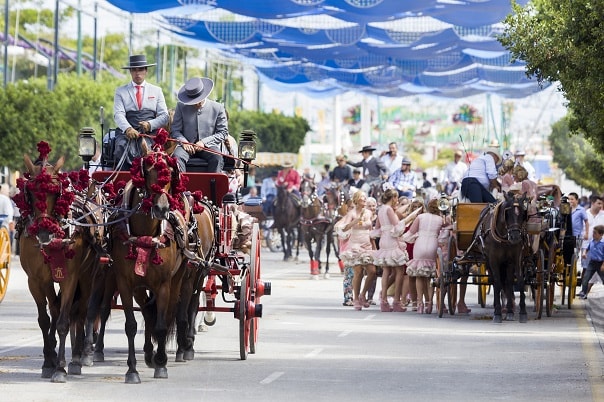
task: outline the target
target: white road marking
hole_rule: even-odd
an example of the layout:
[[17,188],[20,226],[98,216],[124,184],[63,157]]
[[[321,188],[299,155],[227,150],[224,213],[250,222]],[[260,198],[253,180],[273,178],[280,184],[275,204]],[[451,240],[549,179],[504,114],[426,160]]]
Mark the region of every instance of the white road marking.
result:
[[342,332],[336,337],[343,337],[347,336],[351,333],[353,332],[351,330],[347,330]]
[[260,384],[267,385],[265,384],[269,384],[274,381],[280,377],[285,373],[283,372],[275,372],[273,373],[261,381],[260,380]]
[[317,348],[310,352],[306,355],[303,357],[308,358],[310,358],[316,356],[322,352],[323,350],[323,348]]
[[0,349],[0,354],[8,353],[9,352],[28,346],[38,343],[42,340],[42,336],[36,336],[24,339],[17,343],[17,345],[9,348],[4,349]]

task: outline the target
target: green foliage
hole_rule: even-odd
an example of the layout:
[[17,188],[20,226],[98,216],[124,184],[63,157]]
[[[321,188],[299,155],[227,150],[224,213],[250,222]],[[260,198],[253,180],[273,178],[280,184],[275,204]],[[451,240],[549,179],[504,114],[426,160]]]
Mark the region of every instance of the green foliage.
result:
[[299,117],[288,117],[278,113],[265,113],[253,111],[230,112],[229,121],[229,132],[237,139],[241,130],[250,129],[255,131],[258,137],[258,152],[290,152],[297,153],[303,144],[307,132],[310,131],[310,127],[306,119]]
[[112,119],[113,95],[118,81],[98,83],[90,79],[62,74],[54,91],[47,90],[45,79],[36,79],[8,85],[4,90],[0,90],[0,101],[3,106],[0,110],[0,141],[3,145],[0,149],[0,166],[6,166],[13,170],[21,170],[23,166],[23,154],[27,152],[33,159],[38,156],[36,145],[41,140],[47,141],[53,150],[50,156],[51,160],[55,160],[62,156],[66,158],[65,170],[72,170],[81,167],[82,162],[78,154],[78,133],[82,127],[93,127],[97,132],[97,139],[100,144],[101,138],[99,122],[99,107],[104,106],[106,119],[105,129],[115,126]]
[[600,193],[604,192],[604,158],[596,152],[593,146],[581,136],[577,135],[570,136],[568,122],[568,118],[564,118],[554,124],[549,139],[553,153],[553,160],[565,173],[568,178],[574,181],[579,185],[588,189],[596,193]]
[[513,13],[505,19],[507,27],[500,39],[501,43],[512,52],[513,57],[527,61],[527,75],[534,76],[541,82],[547,81],[554,82],[559,81],[561,90],[568,101],[568,108],[573,111],[568,120],[569,130],[575,134],[582,134],[590,141],[596,151],[600,153],[604,152],[604,92],[601,88],[604,77],[602,62],[604,58],[604,31],[601,26],[604,15],[604,2],[596,2],[589,0],[562,1],[546,0],[535,0],[522,7],[514,4]]

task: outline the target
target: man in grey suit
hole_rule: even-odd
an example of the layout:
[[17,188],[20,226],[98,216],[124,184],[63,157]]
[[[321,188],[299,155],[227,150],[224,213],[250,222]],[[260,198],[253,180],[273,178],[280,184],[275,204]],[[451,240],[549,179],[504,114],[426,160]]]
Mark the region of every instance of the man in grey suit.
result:
[[362,154],[363,159],[358,162],[348,162],[349,165],[362,169],[363,176],[365,180],[365,183],[362,188],[365,192],[369,193],[371,186],[381,184],[382,181],[388,177],[388,169],[382,160],[373,157],[374,148],[370,146],[365,146],[358,152]]
[[222,144],[228,136],[228,125],[226,112],[223,105],[207,98],[211,92],[214,84],[210,78],[196,78],[190,79],[179,89],[177,97],[179,101],[176,107],[172,124],[172,138],[180,142],[173,154],[177,161],[180,170],[184,172],[189,158],[193,156],[208,161],[208,172],[221,172],[224,164],[221,154],[207,151],[203,149],[220,152]]
[[[129,59],[130,63],[122,69],[129,69],[132,81],[116,89],[114,100],[114,119],[117,125],[114,155],[115,162],[121,170],[129,169],[133,160],[141,155],[140,144],[142,140],[139,134],[143,133],[154,134],[158,128],[166,126],[169,119],[168,111],[162,89],[145,81],[148,67],[157,65],[148,63],[145,55],[131,55]],[[144,137],[148,145],[152,145],[151,139]]]

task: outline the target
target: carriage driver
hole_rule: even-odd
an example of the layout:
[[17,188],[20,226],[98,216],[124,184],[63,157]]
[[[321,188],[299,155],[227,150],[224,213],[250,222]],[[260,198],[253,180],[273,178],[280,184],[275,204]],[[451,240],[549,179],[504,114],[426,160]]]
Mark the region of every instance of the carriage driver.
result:
[[467,198],[470,202],[481,203],[490,203],[497,201],[490,191],[496,188],[501,192],[501,185],[498,181],[498,172],[496,167],[502,160],[498,153],[494,151],[488,151],[472,161],[462,180],[461,189],[461,196]]
[[[215,101],[207,99],[213,89],[214,84],[211,79],[203,77],[190,78],[179,90],[177,97],[179,101],[175,110],[171,136],[181,143],[172,154],[177,160],[179,169],[184,172],[186,164],[191,156],[208,161],[207,172],[221,172],[224,164],[223,158],[220,153],[221,145],[229,135],[228,129],[227,116],[224,105]],[[203,149],[209,149],[216,152],[208,152]]]
[[[123,163],[116,167],[122,170],[128,170],[133,160],[142,155],[140,144],[142,140],[138,139],[140,133],[154,133],[158,128],[163,127],[168,123],[169,117],[165,99],[161,88],[146,82],[147,68],[157,65],[148,63],[145,55],[131,55],[129,59],[129,65],[122,68],[130,70],[131,82],[117,88],[114,97],[114,119],[117,125],[114,155],[116,163],[123,159]],[[150,138],[144,137],[151,149],[152,142]]]

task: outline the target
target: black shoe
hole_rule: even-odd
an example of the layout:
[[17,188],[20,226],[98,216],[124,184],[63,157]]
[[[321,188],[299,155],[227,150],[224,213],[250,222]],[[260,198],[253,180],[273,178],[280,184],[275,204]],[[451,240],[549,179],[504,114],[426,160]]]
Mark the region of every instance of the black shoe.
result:
[[587,296],[582,292],[580,292],[578,296],[581,299],[587,299]]

